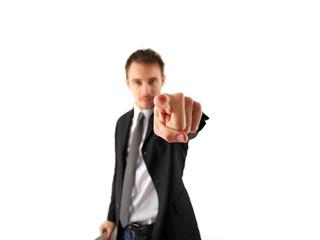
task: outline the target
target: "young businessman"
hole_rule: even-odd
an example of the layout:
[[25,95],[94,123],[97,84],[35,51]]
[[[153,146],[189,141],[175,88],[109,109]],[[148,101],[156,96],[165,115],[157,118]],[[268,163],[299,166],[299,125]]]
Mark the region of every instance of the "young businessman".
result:
[[112,190],[112,195],[107,220],[100,226],[100,234],[107,233],[108,240],[117,225],[118,231],[117,239],[124,240],[132,239],[173,240],[194,240],[201,239],[195,216],[189,197],[182,180],[183,171],[188,148],[188,141],[196,137],[199,131],[203,128],[208,117],[202,113],[200,104],[189,97],[185,97],[182,93],[172,94],[161,94],[161,89],[165,82],[164,64],[159,54],[150,49],[135,51],[128,59],[125,67],[126,71],[126,83],[133,95],[135,102],[133,109],[121,116],[116,124],[115,142],[116,159]]

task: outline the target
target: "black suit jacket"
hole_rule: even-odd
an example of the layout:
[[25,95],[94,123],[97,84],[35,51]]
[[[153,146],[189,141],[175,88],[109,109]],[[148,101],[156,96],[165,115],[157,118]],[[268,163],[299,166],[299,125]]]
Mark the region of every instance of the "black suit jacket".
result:
[[[148,170],[150,174],[159,198],[159,206],[158,215],[154,227],[153,236],[152,240],[194,240],[201,239],[194,212],[189,197],[182,180],[183,173],[188,147],[188,143],[169,143],[153,133],[153,114],[150,118],[144,143],[142,149],[142,153]],[[133,115],[133,109],[120,117],[116,125],[115,140],[116,161],[113,182],[111,202],[109,207],[108,220],[116,223],[118,228],[118,233],[123,230],[119,221],[122,185],[126,163],[128,140],[131,123]],[[198,132],[189,135],[189,139],[194,138],[201,129],[203,128],[208,117],[203,113]]]

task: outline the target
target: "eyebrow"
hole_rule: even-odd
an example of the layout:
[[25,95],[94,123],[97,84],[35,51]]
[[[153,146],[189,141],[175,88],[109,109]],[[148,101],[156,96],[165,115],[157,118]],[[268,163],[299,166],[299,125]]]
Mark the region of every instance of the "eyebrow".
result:
[[[159,80],[159,78],[157,77],[152,77],[148,79],[148,81],[153,80]],[[143,81],[139,78],[135,78],[131,80],[132,82],[135,81]]]

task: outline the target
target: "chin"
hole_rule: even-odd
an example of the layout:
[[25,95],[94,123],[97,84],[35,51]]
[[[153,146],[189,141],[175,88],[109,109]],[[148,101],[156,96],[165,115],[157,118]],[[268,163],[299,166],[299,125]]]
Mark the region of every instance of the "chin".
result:
[[151,109],[155,106],[152,104],[142,104],[138,107],[141,109]]

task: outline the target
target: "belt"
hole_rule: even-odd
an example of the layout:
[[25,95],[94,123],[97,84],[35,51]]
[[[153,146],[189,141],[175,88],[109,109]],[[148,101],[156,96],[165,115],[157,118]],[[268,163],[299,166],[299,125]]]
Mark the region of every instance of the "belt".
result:
[[152,237],[153,228],[154,224],[147,225],[143,225],[136,223],[130,223],[129,226],[130,231],[139,237]]

